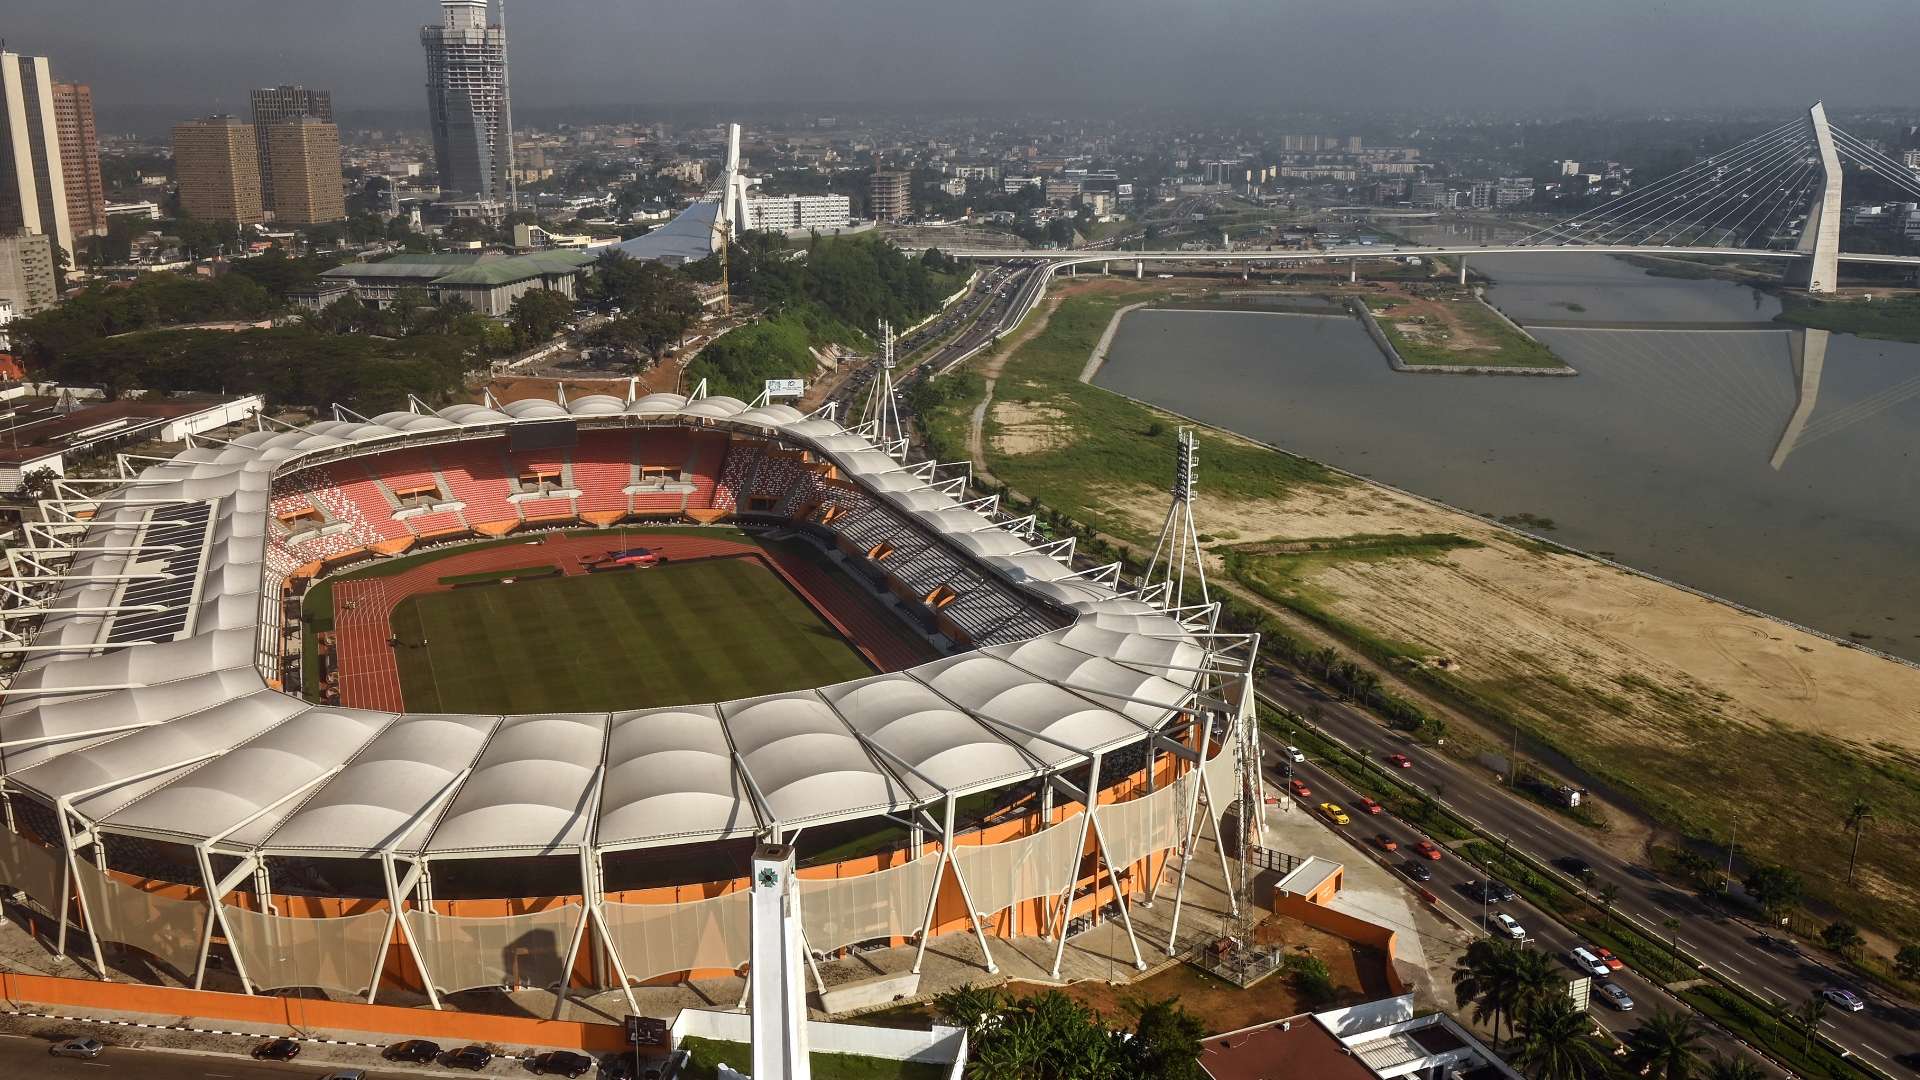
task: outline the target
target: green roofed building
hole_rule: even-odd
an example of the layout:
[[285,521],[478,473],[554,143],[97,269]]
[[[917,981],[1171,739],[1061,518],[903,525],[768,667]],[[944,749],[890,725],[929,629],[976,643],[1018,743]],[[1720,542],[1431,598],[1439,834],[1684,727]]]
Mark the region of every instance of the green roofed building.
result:
[[596,256],[580,251],[549,251],[517,256],[462,254],[405,254],[378,262],[349,263],[322,273],[323,282],[345,284],[364,302],[383,308],[391,304],[403,288],[424,289],[438,302],[457,297],[470,303],[477,312],[494,317],[504,316],[518,296],[535,289],[548,289],[574,298],[579,274]]

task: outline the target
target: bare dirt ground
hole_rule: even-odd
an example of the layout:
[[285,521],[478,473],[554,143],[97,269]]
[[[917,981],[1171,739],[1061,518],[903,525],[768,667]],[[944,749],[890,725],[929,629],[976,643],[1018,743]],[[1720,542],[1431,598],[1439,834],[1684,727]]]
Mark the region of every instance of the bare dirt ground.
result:
[[1494,351],[1500,344],[1487,339],[1460,317],[1460,308],[1466,301],[1458,303],[1410,294],[1404,290],[1392,289],[1390,293],[1396,304],[1386,315],[1396,331],[1414,341],[1433,344],[1457,352]]
[[1065,445],[1071,431],[1066,414],[1054,406],[1008,401],[997,401],[993,410],[996,432],[993,438],[994,449],[1000,454],[1015,455],[1043,452]]

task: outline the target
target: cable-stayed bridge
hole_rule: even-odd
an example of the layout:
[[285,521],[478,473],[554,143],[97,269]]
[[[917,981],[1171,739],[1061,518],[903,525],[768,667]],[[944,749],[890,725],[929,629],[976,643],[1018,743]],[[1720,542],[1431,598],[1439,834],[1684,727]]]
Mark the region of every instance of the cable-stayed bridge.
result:
[[1920,256],[1844,252],[1840,247],[1840,219],[1846,170],[1873,175],[1895,193],[1920,202],[1920,178],[1864,141],[1829,123],[1823,105],[1817,102],[1804,116],[1702,160],[1660,181],[1636,187],[1618,198],[1506,243],[1483,245],[1352,245],[1297,252],[1265,250],[1153,251],[955,250],[949,256],[983,261],[1042,260],[1059,269],[1091,264],[1134,263],[1137,276],[1148,262],[1233,262],[1274,264],[1401,255],[1457,256],[1463,281],[1469,256],[1528,253],[1641,254],[1654,253],[1771,258],[1806,263],[1809,293],[1835,292],[1840,263],[1920,267]]

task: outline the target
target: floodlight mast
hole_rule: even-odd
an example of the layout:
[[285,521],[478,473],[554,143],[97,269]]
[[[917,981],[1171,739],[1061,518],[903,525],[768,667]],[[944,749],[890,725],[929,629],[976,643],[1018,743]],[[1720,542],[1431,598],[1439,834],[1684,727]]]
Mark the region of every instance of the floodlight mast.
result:
[[1198,455],[1196,438],[1192,428],[1182,427],[1178,432],[1174,478],[1170,491],[1172,501],[1151,559],[1140,583],[1143,591],[1163,581],[1173,609],[1186,606],[1185,591],[1189,574],[1193,575],[1200,605],[1211,605],[1202,550],[1194,521],[1193,502],[1197,489]]
[[907,445],[906,432],[898,411],[893,373],[896,367],[896,340],[891,323],[884,321],[879,326],[881,349],[878,374],[870,385],[868,398],[863,411],[863,420],[871,430],[870,441],[897,460],[905,460]]

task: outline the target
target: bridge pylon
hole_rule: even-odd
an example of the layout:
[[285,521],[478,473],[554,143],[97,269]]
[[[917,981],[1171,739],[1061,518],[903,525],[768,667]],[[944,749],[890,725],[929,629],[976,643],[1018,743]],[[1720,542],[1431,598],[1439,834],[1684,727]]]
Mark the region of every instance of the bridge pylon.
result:
[[1816,102],[1808,112],[1824,181],[1812,191],[1807,222],[1800,237],[1799,248],[1811,254],[1807,291],[1814,294],[1831,294],[1837,289],[1842,203],[1842,169],[1832,132],[1822,102]]

